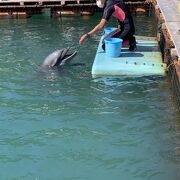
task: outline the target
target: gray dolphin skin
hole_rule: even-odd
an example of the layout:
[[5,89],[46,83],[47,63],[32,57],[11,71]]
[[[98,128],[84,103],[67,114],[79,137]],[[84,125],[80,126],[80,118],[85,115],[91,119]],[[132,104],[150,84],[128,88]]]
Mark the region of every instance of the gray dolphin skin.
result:
[[51,68],[57,66],[62,66],[70,62],[73,57],[77,54],[77,51],[73,52],[74,53],[67,54],[70,48],[62,48],[64,49],[57,50],[53,52],[46,57],[41,65],[41,67],[47,68]]

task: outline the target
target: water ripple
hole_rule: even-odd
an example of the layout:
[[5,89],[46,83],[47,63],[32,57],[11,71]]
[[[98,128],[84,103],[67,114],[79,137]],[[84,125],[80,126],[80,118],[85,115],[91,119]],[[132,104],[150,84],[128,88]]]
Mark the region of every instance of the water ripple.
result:
[[[179,179],[179,167],[180,163],[179,142],[180,129],[179,116],[176,110],[167,78],[154,76],[148,77],[130,77],[126,76],[116,77],[102,77],[93,79],[90,72],[101,32],[88,39],[82,47],[78,45],[79,37],[90,30],[101,17],[98,13],[97,16],[88,17],[64,18],[50,18],[45,15],[36,16],[23,20],[1,20],[0,54],[1,67],[0,90],[0,151],[1,179],[79,179],[96,179],[100,180],[133,179],[141,180],[149,179],[154,180],[161,179],[174,180]],[[74,50],[78,50],[78,54],[72,61],[85,64],[85,66],[68,66],[59,69],[43,70],[38,66],[51,51],[69,46]],[[136,34],[146,33],[153,35],[152,18],[140,17],[134,20],[138,25]]]

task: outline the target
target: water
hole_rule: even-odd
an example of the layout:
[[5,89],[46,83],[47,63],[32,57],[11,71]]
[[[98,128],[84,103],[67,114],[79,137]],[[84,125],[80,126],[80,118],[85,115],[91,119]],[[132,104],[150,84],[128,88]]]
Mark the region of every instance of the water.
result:
[[[169,82],[167,77],[111,77],[92,79],[90,72],[99,39],[100,33],[89,38],[81,48],[78,44],[79,37],[90,29],[99,19],[100,15],[84,18],[80,17],[57,19],[51,19],[46,14],[23,20],[0,20],[0,73],[0,115],[0,179],[7,180],[17,179],[30,180],[108,180],[126,179],[131,180],[175,180],[180,179],[180,118],[173,100]],[[72,61],[86,64],[83,66],[68,66],[59,70],[39,71],[38,66],[49,53],[57,49],[70,46],[74,50],[79,49],[79,53]],[[152,18],[139,17],[135,20],[138,34],[151,36],[155,34],[152,25]]]

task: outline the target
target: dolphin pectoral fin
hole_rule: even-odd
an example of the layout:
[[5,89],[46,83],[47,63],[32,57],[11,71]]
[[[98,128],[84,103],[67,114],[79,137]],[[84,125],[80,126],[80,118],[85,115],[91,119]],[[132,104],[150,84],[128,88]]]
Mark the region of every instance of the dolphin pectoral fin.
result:
[[62,66],[71,60],[77,53],[77,51],[75,51],[75,52],[64,56],[64,57],[61,63],[60,62],[60,66]]

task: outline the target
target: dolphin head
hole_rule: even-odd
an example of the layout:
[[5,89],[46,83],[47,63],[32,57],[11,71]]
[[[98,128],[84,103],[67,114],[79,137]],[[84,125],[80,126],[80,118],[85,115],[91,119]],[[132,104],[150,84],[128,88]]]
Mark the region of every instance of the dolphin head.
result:
[[62,48],[64,49],[57,50],[48,55],[44,60],[44,61],[41,66],[43,67],[47,67],[50,68],[56,66],[62,66],[66,64],[71,61],[71,60],[77,53],[77,51],[74,52],[70,54],[67,54],[70,48]]

